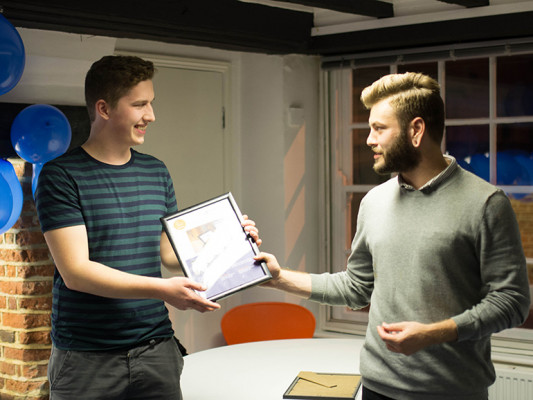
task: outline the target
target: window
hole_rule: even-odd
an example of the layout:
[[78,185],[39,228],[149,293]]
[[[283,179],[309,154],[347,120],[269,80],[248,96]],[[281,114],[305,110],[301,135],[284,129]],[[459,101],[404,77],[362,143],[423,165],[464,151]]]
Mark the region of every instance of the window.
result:
[[[439,57],[429,61],[426,53],[420,62],[366,62],[324,72],[328,98],[329,127],[328,131],[329,203],[327,213],[330,222],[329,271],[334,272],[344,269],[356,227],[356,220],[360,201],[368,191],[389,178],[375,174],[372,169],[372,154],[366,143],[369,111],[364,109],[359,99],[362,89],[386,74],[410,71],[428,74],[440,82],[446,109],[446,126],[442,149],[456,158],[461,166],[503,189],[508,194],[518,219],[527,260],[530,287],[533,292],[533,77],[530,72],[533,68],[533,54],[506,55],[502,54],[481,55],[465,58]],[[343,307],[326,307],[323,329],[360,334],[365,334],[367,319],[366,310],[352,311]],[[533,309],[525,325],[494,335],[495,348],[507,353],[533,352]]]

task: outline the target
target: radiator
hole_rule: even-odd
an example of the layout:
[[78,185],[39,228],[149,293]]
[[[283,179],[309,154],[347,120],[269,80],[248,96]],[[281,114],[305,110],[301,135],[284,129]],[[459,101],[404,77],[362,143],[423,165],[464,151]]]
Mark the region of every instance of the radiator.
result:
[[489,400],[533,400],[533,368],[514,366],[499,364],[495,364],[496,374],[496,380],[494,384],[489,387]]

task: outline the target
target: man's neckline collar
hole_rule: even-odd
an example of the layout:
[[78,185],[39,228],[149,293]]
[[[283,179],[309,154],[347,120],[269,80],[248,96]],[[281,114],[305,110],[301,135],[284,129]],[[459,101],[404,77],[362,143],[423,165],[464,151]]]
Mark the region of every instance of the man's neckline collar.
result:
[[[444,181],[456,170],[458,165],[455,158],[449,155],[444,155],[445,160],[447,161],[448,165],[444,170],[421,187],[418,190],[422,192],[427,193],[435,189]],[[413,186],[409,184],[402,178],[401,174],[398,174],[398,182],[401,187],[406,190],[411,191],[417,191]]]

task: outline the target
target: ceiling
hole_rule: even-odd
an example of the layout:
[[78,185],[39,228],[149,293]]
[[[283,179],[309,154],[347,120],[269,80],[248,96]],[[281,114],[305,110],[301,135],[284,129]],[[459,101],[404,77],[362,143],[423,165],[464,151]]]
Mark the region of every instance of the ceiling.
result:
[[519,0],[288,0],[284,1],[256,0],[71,0],[0,0],[3,15],[16,27],[51,30],[83,34],[153,40],[164,42],[197,45],[223,49],[276,54],[311,54],[328,56],[472,42],[533,37],[533,1]]

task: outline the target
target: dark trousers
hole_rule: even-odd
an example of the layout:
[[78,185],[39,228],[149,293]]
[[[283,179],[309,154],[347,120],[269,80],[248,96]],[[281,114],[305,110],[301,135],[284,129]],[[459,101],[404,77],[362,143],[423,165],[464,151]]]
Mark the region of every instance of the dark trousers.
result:
[[50,400],[182,400],[180,384],[180,377],[184,363],[176,341],[172,338],[154,340],[131,349],[122,351],[102,352],[91,352],[65,351],[53,347],[48,368],[48,377],[50,384]]
[[362,399],[363,400],[395,400],[391,398],[380,394],[369,389],[363,386]]

